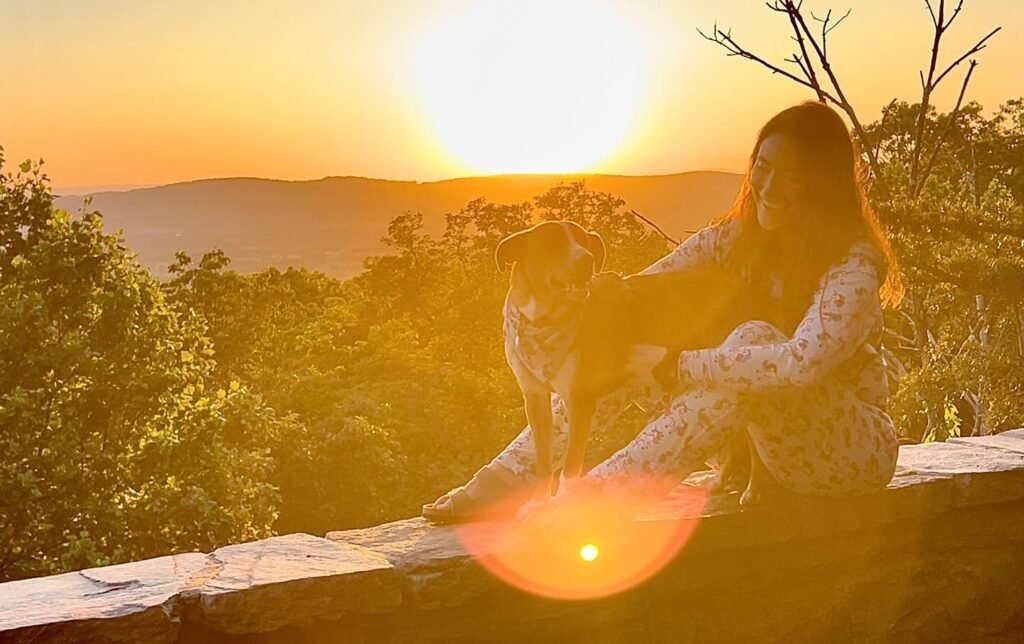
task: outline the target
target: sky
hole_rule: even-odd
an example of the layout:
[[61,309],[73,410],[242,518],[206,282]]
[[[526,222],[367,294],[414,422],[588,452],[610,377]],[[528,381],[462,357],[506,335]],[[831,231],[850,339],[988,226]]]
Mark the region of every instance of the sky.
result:
[[[275,0],[0,0],[0,141],[9,163],[42,157],[55,187],[154,185],[201,178],[247,176],[300,180],[349,175],[420,181],[505,172],[595,172],[632,175],[742,169],[759,126],[778,110],[813,95],[808,91],[702,39],[695,28],[729,27],[740,44],[794,71],[796,67],[780,61],[792,52],[788,23],[757,0],[395,0],[367,1]],[[821,16],[828,8],[852,14],[829,37],[829,55],[847,94],[865,122],[874,120],[889,99],[919,99],[918,71],[926,66],[932,40],[932,24],[922,0],[807,0],[804,6]],[[995,26],[1004,28],[981,53],[968,96],[990,109],[1024,94],[1024,2],[1017,0],[968,0],[947,36],[940,61],[949,62]],[[967,65],[960,66],[935,97],[941,110],[950,110]]]

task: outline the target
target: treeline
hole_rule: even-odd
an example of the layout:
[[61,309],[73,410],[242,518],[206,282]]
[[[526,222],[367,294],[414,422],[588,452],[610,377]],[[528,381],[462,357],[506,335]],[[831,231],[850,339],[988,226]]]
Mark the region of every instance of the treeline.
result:
[[[871,197],[894,241],[909,288],[903,306],[887,312],[887,347],[892,351],[894,379],[899,381],[889,409],[901,431],[915,440],[944,440],[950,436],[982,434],[1024,425],[1024,183],[1024,100],[1015,98],[986,118],[981,106],[973,102],[950,114],[939,114],[929,108],[919,137],[917,120],[920,106],[894,102],[884,109],[881,120],[867,127],[886,190],[874,190]],[[928,172],[914,171],[915,150],[922,140],[938,141],[919,154],[918,165],[930,164]]]
[[[281,533],[352,528],[415,515],[421,503],[462,482],[524,425],[521,398],[502,353],[500,307],[508,282],[494,267],[493,250],[500,239],[539,218],[570,218],[600,232],[609,244],[609,269],[629,274],[670,251],[670,244],[635,218],[622,200],[575,183],[561,185],[526,203],[505,205],[476,200],[449,216],[440,238],[424,235],[421,215],[407,212],[390,222],[385,239],[391,253],[367,259],[362,274],[343,282],[301,268],[239,275],[219,250],[195,259],[179,253],[166,283],[153,278],[88,205],[76,216],[56,209],[41,165],[25,163],[0,178],[0,579],[12,579],[222,545]],[[903,259],[910,295],[898,310],[887,311],[887,350],[895,380],[891,411],[903,434],[915,440],[940,440],[965,430],[996,431],[1021,424],[1024,412],[1024,124],[1024,102],[1012,101],[990,118],[971,104],[949,126],[951,143],[935,160],[935,170],[917,195],[899,189],[874,197]],[[893,103],[872,126],[887,185],[898,186],[911,161],[903,144],[915,126],[915,106]],[[643,420],[637,411],[595,441],[594,459],[612,452]],[[950,116],[932,113],[927,128],[946,128]]]

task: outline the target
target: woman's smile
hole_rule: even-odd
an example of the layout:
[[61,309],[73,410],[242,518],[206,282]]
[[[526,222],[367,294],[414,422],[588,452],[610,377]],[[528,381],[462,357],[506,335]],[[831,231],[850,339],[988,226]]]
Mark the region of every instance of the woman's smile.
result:
[[802,187],[800,183],[798,151],[794,142],[788,137],[778,133],[764,139],[758,149],[757,157],[751,172],[751,181],[758,222],[763,229],[771,231],[785,227],[797,219],[799,215],[798,209],[793,205],[799,202]]

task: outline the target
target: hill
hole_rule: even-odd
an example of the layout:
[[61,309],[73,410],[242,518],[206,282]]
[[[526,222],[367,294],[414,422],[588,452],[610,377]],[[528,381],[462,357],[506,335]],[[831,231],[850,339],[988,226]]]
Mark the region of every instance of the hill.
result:
[[[332,177],[308,181],[287,181],[251,178],[210,179],[116,192],[94,193],[93,208],[103,212],[107,230],[123,229],[128,246],[139,255],[140,261],[156,275],[164,276],[176,250],[184,250],[195,258],[214,248],[222,248],[232,260],[232,267],[243,273],[270,267],[302,266],[344,279],[359,272],[363,258],[383,251],[380,240],[390,219],[406,210],[422,212],[429,232],[441,231],[445,213],[454,212],[478,196],[499,204],[526,201],[563,182],[584,180],[588,189],[616,194],[675,237],[685,237],[685,230],[698,228],[732,203],[742,177],[724,172],[692,172],[658,176],[578,175],[507,175],[463,178],[433,182],[396,181],[357,177]],[[57,199],[58,206],[75,212],[82,207],[82,195],[65,195]]]

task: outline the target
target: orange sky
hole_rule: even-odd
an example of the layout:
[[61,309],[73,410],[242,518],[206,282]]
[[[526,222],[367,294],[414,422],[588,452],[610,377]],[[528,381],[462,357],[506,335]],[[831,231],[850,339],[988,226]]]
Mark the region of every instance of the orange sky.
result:
[[[697,1],[563,0],[502,2],[485,0],[351,2],[84,0],[5,0],[0,5],[0,140],[10,161],[43,157],[56,187],[155,184],[207,177],[252,176],[294,179],[341,175],[427,180],[504,171],[590,171],[627,174],[659,174],[698,169],[740,169],[758,126],[780,107],[811,96],[802,89],[700,39],[694,28],[728,24],[742,43],[779,61],[789,53],[788,27],[759,0]],[[915,99],[930,45],[931,23],[920,0],[861,0],[843,3],[807,0],[806,8],[855,9],[829,41],[835,65],[864,120],[872,120],[891,97]],[[997,24],[1004,28],[983,53],[969,95],[989,108],[1024,93],[1024,3],[1017,0],[969,0],[944,49],[946,61]],[[937,98],[942,109],[949,109],[965,68],[951,76]]]

